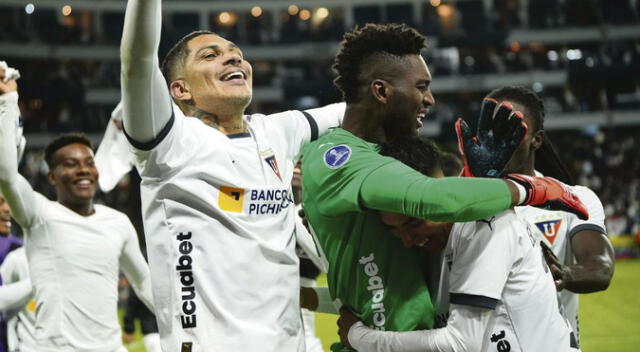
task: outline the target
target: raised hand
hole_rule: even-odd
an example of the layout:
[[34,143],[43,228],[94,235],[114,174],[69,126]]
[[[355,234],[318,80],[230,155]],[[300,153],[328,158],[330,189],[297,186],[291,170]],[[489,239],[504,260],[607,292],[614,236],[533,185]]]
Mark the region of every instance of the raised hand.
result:
[[464,163],[464,167],[461,176],[468,177],[503,177],[503,170],[526,134],[527,126],[521,113],[513,110],[512,106],[507,102],[501,103],[495,115],[493,113],[498,105],[497,101],[490,98],[485,98],[482,105],[478,121],[478,129],[475,137],[469,127],[462,119],[458,119],[455,125],[459,149]]

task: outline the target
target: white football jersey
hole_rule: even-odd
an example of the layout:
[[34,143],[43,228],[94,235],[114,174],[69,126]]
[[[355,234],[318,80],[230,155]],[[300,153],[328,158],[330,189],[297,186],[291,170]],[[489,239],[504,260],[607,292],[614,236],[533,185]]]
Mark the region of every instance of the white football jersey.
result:
[[[538,240],[543,240],[552,250],[562,264],[567,265],[575,265],[575,259],[572,251],[571,240],[574,235],[582,230],[592,230],[606,234],[606,228],[604,222],[605,218],[602,204],[596,194],[588,188],[581,186],[571,186],[572,190],[584,204],[589,213],[589,220],[582,220],[572,213],[557,211],[551,211],[529,206],[515,208],[516,214],[530,224],[532,231]],[[568,290],[564,290],[558,293],[558,297],[562,313],[570,323],[575,334],[579,339],[578,295]]]
[[244,117],[249,133],[226,135],[195,118],[187,117],[174,105],[173,116],[155,141],[142,145],[131,140],[136,164],[142,178],[141,193],[147,248],[152,277],[153,293],[163,348],[165,352],[216,351],[304,351],[304,339],[299,306],[299,265],[295,250],[295,207],[291,190],[291,181],[295,164],[302,146],[333,127],[337,127],[344,113],[344,103],[306,111],[289,111],[266,116],[257,114]]
[[149,272],[139,247],[136,232],[128,217],[123,213],[102,205],[94,205],[95,212],[88,216],[81,216],[57,202],[51,201],[35,192],[33,208],[36,215],[30,228],[26,228],[26,249],[31,279],[35,292],[36,310],[35,351],[122,351],[121,329],[117,314],[119,268],[131,279],[148,280]]
[[[31,298],[23,308],[15,312],[10,312],[5,316],[8,316],[7,327],[7,342],[10,352],[24,350],[24,346],[35,346],[35,342],[34,338],[36,319],[35,311],[36,307],[35,300],[31,294]],[[29,279],[29,268],[24,247],[21,247],[9,253],[0,267],[0,273],[4,285],[10,284]]]
[[448,303],[475,306],[494,310],[486,330],[481,351],[519,351],[577,351],[575,341],[568,323],[559,312],[555,289],[550,271],[543,259],[540,247],[526,224],[518,218],[511,209],[489,219],[472,222],[454,224],[443,257],[441,290],[438,295],[443,302],[438,302],[438,313],[443,315],[442,308],[447,309]]

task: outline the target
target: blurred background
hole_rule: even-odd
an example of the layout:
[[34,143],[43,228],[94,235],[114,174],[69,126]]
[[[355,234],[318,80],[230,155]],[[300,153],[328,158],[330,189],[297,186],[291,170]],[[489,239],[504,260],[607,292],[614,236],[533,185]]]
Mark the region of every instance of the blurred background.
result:
[[[160,58],[182,36],[196,29],[209,29],[238,44],[254,67],[254,97],[248,112],[270,113],[290,109],[301,109],[339,101],[341,97],[332,84],[331,62],[343,33],[357,25],[368,23],[402,22],[414,27],[428,37],[428,49],[423,53],[434,79],[432,89],[436,102],[421,131],[448,149],[455,148],[454,120],[458,117],[476,117],[482,97],[492,89],[506,85],[525,85],[544,97],[547,113],[545,128],[579,183],[590,187],[601,197],[607,217],[607,228],[619,259],[639,257],[640,248],[640,0],[301,0],[226,1],[164,0]],[[114,0],[1,0],[0,5],[0,59],[21,70],[20,99],[29,150],[21,165],[23,173],[44,193],[48,195],[41,149],[57,133],[73,130],[85,131],[95,142],[99,142],[111,112],[119,100],[119,47],[126,1]],[[619,263],[612,287],[606,293],[585,296],[582,307],[597,307],[599,313],[583,313],[583,351],[640,351],[640,313],[625,303],[637,306],[640,266],[634,259]],[[118,191],[102,196],[102,201],[129,213],[134,220],[140,216],[135,173],[121,181]],[[326,328],[329,340],[335,338],[334,318],[328,318]],[[622,341],[611,347],[607,341]],[[616,309],[613,303],[626,302]],[[602,319],[612,319],[604,325]]]

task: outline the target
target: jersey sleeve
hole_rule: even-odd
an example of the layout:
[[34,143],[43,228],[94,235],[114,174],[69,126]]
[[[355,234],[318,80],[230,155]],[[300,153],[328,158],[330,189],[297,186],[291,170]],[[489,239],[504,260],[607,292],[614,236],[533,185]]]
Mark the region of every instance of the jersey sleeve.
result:
[[599,198],[593,191],[586,187],[580,186],[576,186],[571,188],[579,198],[585,205],[589,213],[589,219],[585,220],[581,220],[575,216],[571,215],[572,220],[568,228],[568,238],[570,239],[577,233],[583,230],[593,230],[605,234],[607,234],[605,223],[604,224],[605,218],[603,206]]
[[134,141],[129,137],[127,137],[131,145],[134,156],[134,162],[143,177],[150,179],[159,178],[176,172],[197,152],[200,141],[200,136],[199,131],[189,127],[194,123],[201,124],[200,121],[194,118],[185,117],[179,108],[174,103],[171,118],[161,133],[151,144],[143,145]]
[[159,67],[158,55],[161,33],[161,21],[162,17],[160,0],[132,0],[127,3],[120,51],[121,65],[121,85],[123,108],[123,125],[129,139],[136,148],[144,150],[149,150],[162,139],[166,133],[167,126],[171,124],[172,115],[171,110],[171,98],[164,78]]
[[301,111],[293,110],[266,116],[271,122],[276,122],[279,128],[284,132],[285,138],[288,142],[288,157],[294,160],[298,158],[304,145],[315,140],[320,136],[326,134],[329,130],[340,126],[344,114],[345,108],[345,103],[339,103],[337,104],[332,104],[319,108]]
[[120,266],[122,271],[128,279],[138,298],[153,312],[155,312],[152,301],[150,271],[148,265],[145,260],[140,249],[136,233],[134,227],[125,215],[126,229],[125,239],[120,259]]
[[508,221],[519,221],[508,213],[499,216],[484,220],[455,225],[451,234],[451,258],[447,258],[447,263],[450,267],[450,285],[449,289],[450,297],[450,303],[454,304],[474,306],[484,308],[494,309],[500,299],[514,261],[513,256],[515,247],[514,243],[516,236],[512,233],[514,229]]
[[364,146],[351,145],[323,146],[307,148],[303,163],[303,183],[308,191],[313,191],[319,212],[325,217],[365,209],[381,210],[400,213],[418,218],[454,222],[481,219],[508,209],[511,202],[511,195],[504,181],[496,179],[464,178],[429,178],[392,158],[382,156]]

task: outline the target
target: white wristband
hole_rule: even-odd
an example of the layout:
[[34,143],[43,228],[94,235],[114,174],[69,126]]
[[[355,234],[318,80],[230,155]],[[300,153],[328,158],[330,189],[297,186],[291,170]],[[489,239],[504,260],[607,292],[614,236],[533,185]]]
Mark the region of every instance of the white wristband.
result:
[[518,190],[519,194],[519,196],[518,205],[522,205],[526,199],[527,195],[527,192],[525,188],[517,182],[513,181],[510,182],[513,182]]

